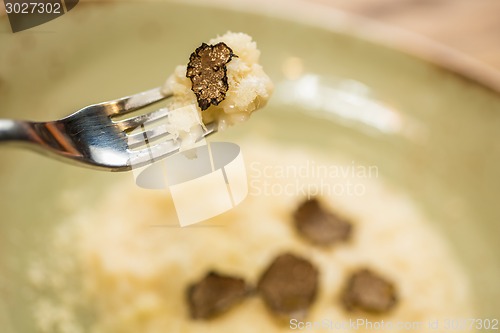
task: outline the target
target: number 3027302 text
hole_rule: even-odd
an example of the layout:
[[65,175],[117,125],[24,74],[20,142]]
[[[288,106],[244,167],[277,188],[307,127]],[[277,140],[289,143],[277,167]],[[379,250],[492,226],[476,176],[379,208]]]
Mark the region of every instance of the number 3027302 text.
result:
[[62,12],[61,3],[52,3],[48,2],[44,3],[32,2],[11,3],[6,1],[5,4],[6,13],[9,14],[61,14]]
[[443,321],[443,329],[447,330],[456,331],[465,331],[480,330],[484,330],[499,331],[499,319],[447,319]]

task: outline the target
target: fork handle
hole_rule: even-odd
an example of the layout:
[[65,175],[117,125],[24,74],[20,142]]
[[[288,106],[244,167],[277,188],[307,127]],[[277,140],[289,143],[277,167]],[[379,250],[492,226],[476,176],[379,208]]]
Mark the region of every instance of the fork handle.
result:
[[31,125],[29,122],[7,119],[0,119],[0,143],[15,142],[34,142],[34,134],[35,134]]

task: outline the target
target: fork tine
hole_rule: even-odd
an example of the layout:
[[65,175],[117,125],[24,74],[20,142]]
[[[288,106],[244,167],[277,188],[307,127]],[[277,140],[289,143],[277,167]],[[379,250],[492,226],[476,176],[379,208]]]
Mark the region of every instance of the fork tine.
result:
[[131,134],[127,135],[127,141],[129,149],[134,149],[137,147],[142,146],[150,142],[159,138],[165,137],[166,141],[168,139],[168,135],[172,135],[168,131],[167,125],[163,124],[152,129],[139,132],[136,133],[135,131]]
[[140,126],[146,123],[151,123],[167,117],[170,111],[166,108],[162,108],[147,114],[138,116],[120,121],[114,122],[119,129],[123,131],[127,131],[135,129]]
[[[163,140],[157,144],[151,145],[147,144],[147,148],[139,150],[134,150],[128,149],[129,153],[129,165],[132,169],[138,167],[153,163],[159,160],[179,151],[180,147],[180,140],[168,139],[170,140]],[[205,125],[205,131],[202,137],[206,137],[216,132],[217,130],[217,124],[213,122]]]
[[133,151],[129,149],[129,165],[133,168],[140,167],[154,162],[170,155],[179,151],[180,146],[180,142],[175,140],[166,140],[154,145],[149,146],[141,150]]
[[[140,128],[144,130],[140,131],[137,129],[131,133],[126,135],[128,147],[130,149],[134,149],[138,148],[158,139],[163,138],[163,140],[175,140],[174,136],[169,132],[169,126],[165,124],[160,124],[151,129]],[[212,123],[207,124],[209,125],[205,125],[203,136],[209,135],[216,131],[217,125],[218,124]]]
[[143,92],[132,95],[118,99],[98,104],[103,107],[105,112],[110,116],[124,114],[131,112],[168,98],[172,96],[172,94],[167,92],[167,93],[162,92],[161,87],[157,87]]

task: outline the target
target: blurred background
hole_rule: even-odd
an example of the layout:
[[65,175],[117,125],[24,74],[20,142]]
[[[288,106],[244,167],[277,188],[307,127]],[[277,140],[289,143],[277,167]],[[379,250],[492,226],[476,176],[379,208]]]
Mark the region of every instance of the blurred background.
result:
[[[479,61],[500,70],[500,0],[304,0],[310,2],[330,6],[346,12],[404,29],[426,37],[462,52]],[[0,1],[0,16],[5,15],[4,1]]]
[[331,6],[360,16],[367,17],[394,26],[423,35],[429,38],[467,54],[495,68],[500,70],[500,0],[307,0],[311,2]]

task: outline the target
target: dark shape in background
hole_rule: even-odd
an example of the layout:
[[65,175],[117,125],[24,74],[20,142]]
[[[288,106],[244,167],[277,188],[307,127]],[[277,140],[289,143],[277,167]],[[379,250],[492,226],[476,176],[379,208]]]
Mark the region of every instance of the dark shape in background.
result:
[[69,11],[74,8],[79,1],[80,0],[64,0],[66,7],[66,11]]
[[[9,3],[11,6],[11,13],[7,11],[7,15],[10,22],[11,28],[14,33],[35,27],[42,24],[50,21],[64,14],[75,7],[79,0],[5,0],[6,10]],[[34,9],[33,6],[34,3],[38,4]]]

